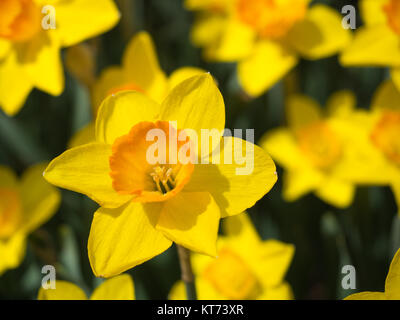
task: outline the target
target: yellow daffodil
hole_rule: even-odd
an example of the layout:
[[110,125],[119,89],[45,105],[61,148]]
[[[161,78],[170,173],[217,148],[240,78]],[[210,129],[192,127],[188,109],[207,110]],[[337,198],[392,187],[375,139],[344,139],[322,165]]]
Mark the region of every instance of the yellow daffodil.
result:
[[[102,283],[101,285],[96,288],[90,297],[90,300],[135,300],[134,284],[132,279],[128,274],[123,274],[107,280]],[[75,284],[66,281],[56,280],[56,289],[45,289],[41,287],[38,294],[38,300],[87,300],[87,296],[84,291]]]
[[[28,95],[34,87],[53,95],[60,95],[64,87],[64,78],[60,52],[61,48],[70,46],[89,38],[100,34],[112,28],[119,21],[119,12],[112,0],[73,0],[69,1],[53,0],[2,0],[0,4],[0,106],[8,115],[15,115],[23,105]],[[48,20],[46,15],[53,15],[55,30],[47,25]]]
[[[291,286],[283,279],[292,259],[295,246],[274,240],[268,240],[262,241],[246,213],[244,213],[239,215],[225,219],[223,224],[225,231],[225,236],[218,238],[218,255],[216,259],[203,255],[193,254],[191,258],[195,276],[197,295],[200,300],[218,299],[216,300],[231,299],[285,300],[293,298]],[[173,287],[170,293],[170,299],[177,300],[186,299],[185,284],[180,280]]]
[[367,291],[353,294],[345,298],[345,300],[400,300],[400,248],[395,255],[391,263],[387,277],[385,283],[385,292],[371,292]]
[[207,60],[225,62],[238,62],[237,70],[239,82],[245,91],[251,96],[259,96],[277,82],[297,64],[299,56],[312,60],[330,56],[337,53],[347,45],[350,40],[350,32],[342,27],[340,14],[326,5],[315,5],[309,7],[310,0],[209,0],[205,1],[193,0],[186,0],[186,7],[199,13],[192,31],[192,42],[204,50],[204,55]]
[[392,72],[392,77],[399,89],[400,87],[400,4],[398,0],[360,0],[361,15],[365,25],[361,27],[355,32],[355,36],[352,42],[343,52],[340,58],[341,63],[345,66],[378,66],[391,68]]
[[[221,137],[225,122],[225,109],[223,99],[211,76],[204,74],[184,81],[173,89],[161,105],[138,91],[124,91],[107,97],[100,107],[96,122],[96,141],[67,151],[52,161],[43,175],[50,182],[61,187],[86,194],[101,205],[94,216],[88,243],[89,260],[96,276],[109,277],[120,273],[156,256],[170,247],[173,241],[193,251],[215,256],[219,218],[237,214],[251,206],[271,189],[277,179],[274,163],[264,151],[251,143],[234,137]],[[165,135],[164,145],[167,150],[174,147],[169,141],[176,141],[173,136],[194,132],[201,136],[202,129],[215,129],[220,146],[221,153],[213,152],[208,164],[172,159],[151,164],[146,155],[152,143],[145,138],[152,129]],[[246,175],[238,174],[236,169],[246,167],[245,163],[238,164],[234,161],[229,165],[229,158],[233,159],[232,149],[242,145],[242,152],[254,151],[249,160],[254,163],[253,170]],[[207,159],[207,151],[200,155]],[[192,142],[189,137],[185,144]],[[175,121],[176,128],[170,123]],[[180,141],[179,150],[183,147]]]
[[359,142],[361,132],[359,126],[353,123],[352,119],[355,103],[355,99],[352,93],[345,91],[341,91],[332,96],[328,101],[327,110],[328,116],[323,116],[320,106],[313,100],[307,96],[295,95],[288,98],[287,109],[287,115],[288,127],[279,128],[267,133],[262,139],[261,145],[285,170],[283,181],[283,197],[288,201],[294,201],[309,192],[313,192],[319,197],[328,203],[340,208],[349,206],[353,199],[355,188],[355,182],[348,176],[350,171],[353,175],[358,173],[358,169],[354,159],[360,159],[360,154],[364,154]]
[[393,82],[390,80],[383,83],[378,89],[374,95],[370,111],[358,110],[352,117],[352,122],[358,125],[359,129],[358,131],[357,146],[363,150],[358,156],[353,158],[353,163],[357,170],[346,170],[346,176],[353,181],[357,183],[362,183],[384,185],[391,185],[399,208],[400,208],[400,106],[400,94]]
[[60,195],[59,191],[44,180],[42,174],[46,166],[42,164],[31,166],[23,175],[19,181],[13,171],[6,167],[0,166],[0,275],[8,269],[16,268],[21,262],[25,256],[26,240],[29,233],[33,231],[48,220],[56,211],[60,202]]
[[[172,88],[184,80],[195,75],[203,74],[206,72],[198,68],[190,67],[183,67],[178,69],[167,78],[167,77],[160,67],[154,45],[150,35],[146,32],[140,32],[131,39],[124,53],[121,66],[113,66],[105,69],[94,83],[91,90],[93,113],[95,116],[101,103],[108,95],[122,91],[131,90],[139,91],[159,103],[163,101]],[[93,141],[95,136],[94,132],[95,128],[93,121],[77,133],[70,142],[70,146],[75,147]],[[77,60],[75,64],[80,64]],[[83,56],[80,53],[78,57]]]

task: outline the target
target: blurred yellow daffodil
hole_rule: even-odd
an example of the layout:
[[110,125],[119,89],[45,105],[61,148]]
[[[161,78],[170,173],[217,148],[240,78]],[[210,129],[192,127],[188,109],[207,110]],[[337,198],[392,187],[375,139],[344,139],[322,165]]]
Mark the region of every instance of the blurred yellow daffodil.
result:
[[[15,115],[23,105],[28,95],[34,87],[53,95],[60,95],[64,87],[64,77],[60,52],[61,48],[70,46],[89,38],[100,34],[112,28],[118,21],[120,16],[117,8],[112,0],[73,0],[69,1],[53,0],[2,0],[0,4],[0,106],[8,115]],[[54,14],[54,28],[43,27],[47,20],[45,15]],[[47,6],[51,6],[52,10]]]
[[[122,60],[122,66],[114,66],[106,68],[94,82],[91,90],[93,113],[95,116],[101,103],[109,94],[114,94],[121,91],[132,90],[138,91],[159,103],[163,101],[172,88],[184,80],[195,75],[204,74],[204,70],[193,67],[183,67],[178,69],[167,78],[165,74],[160,67],[152,39],[147,32],[140,32],[131,39],[124,53]],[[93,141],[95,136],[95,127],[93,121],[81,130],[71,139],[70,146],[75,147]],[[71,64],[79,64],[80,60],[75,62],[71,61]],[[79,60],[82,54],[76,55]]]
[[[90,298],[90,300],[135,300],[134,284],[132,279],[128,274],[123,274],[110,279],[108,279],[95,289]],[[38,300],[87,300],[87,295],[81,288],[74,284],[67,281],[56,280],[56,289],[45,289],[41,287],[38,294]]]
[[337,53],[345,47],[350,41],[350,32],[342,27],[340,14],[326,5],[314,5],[309,8],[310,0],[209,0],[205,1],[193,0],[186,0],[185,4],[187,9],[199,12],[192,31],[192,40],[194,44],[204,49],[204,55],[207,60],[225,62],[238,62],[237,70],[239,82],[248,95],[255,97],[262,94],[278,81],[297,64],[299,56],[312,60],[326,57]]
[[345,300],[400,300],[400,248],[395,255],[391,263],[387,277],[385,283],[385,292],[371,292],[367,291],[353,294],[345,298]]
[[19,181],[13,171],[6,167],[0,166],[0,276],[4,271],[18,267],[25,255],[26,241],[28,235],[49,219],[56,211],[60,202],[60,195],[59,191],[44,180],[42,174],[46,166],[42,164],[31,166],[23,175]]
[[[193,254],[191,258],[194,271],[198,299],[202,300],[217,299],[215,300],[230,299],[285,300],[293,298],[291,286],[283,279],[291,262],[295,246],[274,240],[268,240],[262,241],[246,213],[239,215],[225,219],[223,225],[226,234],[218,239],[218,255],[216,259],[203,255]],[[168,298],[175,300],[186,299],[185,284],[180,280],[173,287]]]
[[354,158],[359,159],[363,151],[359,143],[360,129],[352,120],[355,104],[355,98],[351,92],[341,91],[332,96],[327,103],[327,116],[323,116],[320,106],[311,98],[300,95],[295,95],[288,98],[287,109],[287,115],[288,127],[279,128],[267,133],[261,140],[261,145],[285,170],[283,181],[283,197],[288,201],[293,201],[312,191],[319,197],[328,203],[340,208],[349,206],[353,199],[355,188],[355,182],[348,177],[349,172],[357,175],[358,169],[354,162]]
[[357,145],[358,149],[362,149],[362,153],[352,159],[356,170],[347,170],[346,176],[353,181],[359,184],[391,185],[399,209],[400,207],[400,102],[400,93],[392,81],[388,80],[380,85],[373,97],[370,111],[362,110],[358,110],[352,117],[352,123],[359,126],[357,141]]
[[[85,194],[100,204],[101,208],[95,213],[88,242],[88,250],[91,266],[96,276],[110,277],[133,267],[161,253],[171,246],[172,241],[194,251],[215,256],[219,219],[223,217],[237,214],[251,206],[271,189],[277,179],[274,163],[263,149],[238,138],[221,137],[225,122],[225,112],[224,101],[210,74],[203,74],[184,81],[173,89],[161,105],[138,91],[124,91],[107,97],[100,107],[96,122],[96,141],[67,151],[52,161],[45,172],[45,178],[55,185]],[[153,129],[166,135],[166,149],[172,148],[169,141],[173,135],[190,130],[200,135],[201,129],[216,129],[221,143],[219,164],[212,158],[208,164],[168,160],[162,165],[159,161],[152,165],[147,158],[147,152],[153,143],[146,139],[147,133]],[[241,151],[254,150],[251,160],[255,163],[252,172],[246,175],[237,175],[236,169],[245,167],[246,163],[238,164],[224,161],[233,145],[243,147]],[[172,127],[170,121],[176,122],[177,128]]]

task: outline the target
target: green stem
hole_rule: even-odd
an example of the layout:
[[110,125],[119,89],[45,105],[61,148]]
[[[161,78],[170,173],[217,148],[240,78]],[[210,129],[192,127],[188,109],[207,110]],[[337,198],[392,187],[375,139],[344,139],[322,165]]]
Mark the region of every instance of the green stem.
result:
[[192,269],[190,258],[190,251],[187,249],[179,245],[177,245],[177,247],[179,259],[181,271],[181,278],[185,284],[186,292],[188,301],[189,300],[197,300],[197,296],[195,284],[194,279],[194,275]]

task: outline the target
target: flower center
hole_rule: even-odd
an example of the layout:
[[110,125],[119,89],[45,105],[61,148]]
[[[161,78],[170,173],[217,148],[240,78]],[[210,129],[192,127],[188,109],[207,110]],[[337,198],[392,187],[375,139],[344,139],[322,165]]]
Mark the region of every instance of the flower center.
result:
[[397,165],[400,166],[400,112],[396,111],[386,111],[382,116],[380,120],[375,127],[372,132],[371,137],[372,142],[384,153],[386,157],[392,161]]
[[35,4],[33,0],[0,0],[0,37],[16,42],[22,42],[30,39],[39,31],[41,22],[41,15],[40,8]]
[[321,169],[328,169],[338,161],[342,153],[342,146],[340,140],[327,124],[323,122],[315,122],[296,131],[296,136],[301,150],[312,163],[312,164]]
[[306,13],[307,7],[307,0],[238,0],[237,11],[239,18],[246,24],[252,27],[262,38],[272,38],[274,39],[283,37],[292,27],[295,23],[303,19]]
[[400,1],[396,0],[390,0],[388,3],[383,6],[383,9],[386,14],[388,24],[394,32],[400,35]]
[[240,300],[245,299],[253,299],[260,293],[260,284],[253,272],[247,265],[243,259],[230,249],[226,248],[219,251],[218,258],[212,261],[204,271],[204,277],[210,281],[217,291],[221,293],[226,297],[230,299],[236,299]]
[[184,141],[179,141],[178,137],[182,135],[183,130],[176,130],[168,121],[158,121],[156,122],[141,122],[135,125],[128,134],[116,139],[112,147],[112,154],[110,157],[110,174],[114,190],[121,194],[130,194],[134,196],[133,201],[142,202],[155,202],[164,201],[177,194],[187,183],[190,179],[194,166],[194,161],[182,162],[182,158],[179,157],[182,147],[190,143],[189,137]]
[[0,239],[4,239],[10,237],[16,230],[18,228],[21,217],[21,209],[20,200],[16,191],[11,189],[0,189]]
[[146,94],[145,90],[144,90],[139,86],[134,83],[128,83],[111,89],[107,92],[107,96],[118,93],[123,91],[130,90],[136,91],[141,93]]

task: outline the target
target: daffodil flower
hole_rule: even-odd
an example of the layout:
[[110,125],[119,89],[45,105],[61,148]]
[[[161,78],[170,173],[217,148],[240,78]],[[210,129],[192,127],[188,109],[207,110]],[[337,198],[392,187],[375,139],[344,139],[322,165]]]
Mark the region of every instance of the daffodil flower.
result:
[[352,120],[355,103],[355,99],[352,93],[347,91],[342,91],[332,95],[327,104],[327,115],[323,115],[320,106],[315,101],[308,97],[300,95],[295,95],[288,98],[287,109],[287,115],[288,127],[279,128],[265,134],[260,143],[263,148],[285,169],[283,180],[283,196],[285,200],[290,201],[296,200],[309,192],[313,192],[324,201],[337,207],[342,208],[350,205],[354,195],[355,183],[349,176],[349,171],[356,175],[359,170],[354,159],[360,159],[360,154],[364,154],[359,142],[362,130]]
[[[135,300],[134,284],[132,279],[128,274],[123,274],[107,280],[105,281],[95,289],[89,299],[92,300]],[[74,284],[67,281],[57,280],[55,289],[45,289],[41,287],[38,294],[38,300],[88,300],[86,293],[81,288]]]
[[355,36],[352,42],[343,52],[340,58],[341,63],[345,66],[374,66],[387,67],[391,68],[392,77],[399,89],[400,87],[400,23],[400,4],[398,0],[360,0],[361,16],[365,25],[361,27],[355,32]]
[[[64,77],[60,52],[61,48],[71,46],[89,38],[100,34],[112,28],[119,20],[119,12],[112,0],[73,0],[69,1],[53,0],[49,1],[43,0],[2,0],[0,4],[0,106],[8,115],[14,115],[20,110],[32,89],[36,88],[56,96],[62,93],[64,86]],[[46,14],[55,14],[55,29],[49,28],[43,28],[43,21],[46,17],[43,11],[46,5],[51,5],[55,10],[49,13],[45,10]]]
[[392,81],[388,80],[382,84],[377,90],[372,100],[371,110],[357,110],[352,117],[352,122],[358,125],[357,149],[362,150],[359,154],[353,157],[353,162],[355,169],[351,170],[349,167],[346,171],[346,176],[353,181],[359,184],[391,185],[399,209],[400,207],[400,105],[400,93]]
[[297,64],[299,57],[314,60],[330,56],[337,53],[345,47],[350,42],[350,32],[342,27],[340,14],[326,5],[314,5],[309,8],[309,0],[209,0],[205,1],[193,0],[186,0],[185,4],[188,9],[196,11],[198,15],[192,30],[192,42],[204,50],[204,56],[207,60],[225,62],[238,62],[237,69],[239,82],[247,94],[254,97],[259,96],[281,79]]
[[61,197],[59,191],[44,180],[42,174],[46,166],[42,164],[31,166],[23,175],[19,181],[13,171],[6,167],[0,165],[0,274],[9,269],[15,268],[19,266],[25,255],[26,241],[28,235],[52,217],[59,205]]
[[367,291],[353,294],[345,298],[345,300],[400,300],[400,248],[396,253],[391,263],[388,274],[386,278],[385,285],[385,292],[373,292]]
[[[205,255],[193,254],[191,258],[195,276],[198,299],[202,300],[245,299],[270,300],[285,300],[294,298],[290,285],[283,279],[290,264],[294,251],[294,246],[275,240],[268,240],[262,241],[246,213],[235,216],[225,219],[223,223],[226,234],[218,239],[218,257],[214,259]],[[175,300],[186,299],[185,284],[180,280],[172,287],[169,298]]]
[[[133,90],[141,92],[150,98],[160,103],[163,101],[172,88],[184,80],[189,78],[195,75],[204,74],[204,70],[193,67],[183,67],[176,70],[168,78],[160,67],[152,39],[147,32],[140,32],[131,39],[124,53],[121,66],[114,66],[106,68],[95,81],[91,89],[93,114],[96,115],[101,102],[109,95],[122,91]],[[94,122],[91,122],[71,138],[70,146],[75,147],[94,140],[95,134],[95,129]],[[71,64],[79,64],[79,61],[70,61]]]
[[[219,164],[214,161],[214,151],[208,164],[170,160],[163,164],[150,164],[146,154],[153,142],[146,140],[147,133],[153,129],[164,132],[169,142],[169,130],[194,130],[199,136],[202,129],[215,129],[222,133],[225,122],[225,109],[223,99],[211,76],[204,74],[184,81],[173,89],[161,105],[137,91],[123,91],[106,98],[99,110],[96,122],[96,142],[70,149],[52,161],[43,175],[49,182],[61,187],[85,194],[101,205],[94,215],[88,242],[89,261],[96,276],[109,277],[120,273],[150,259],[168,249],[173,241],[193,251],[215,256],[219,218],[237,214],[251,206],[270,190],[277,179],[274,163],[262,149],[236,137],[225,137],[221,139]],[[225,162],[233,145],[242,146],[243,152],[254,147],[254,156],[249,160],[254,161],[254,168],[249,175],[236,175],[236,169],[247,165]],[[173,127],[169,121],[176,122],[177,128]],[[171,147],[167,141],[167,150]]]

